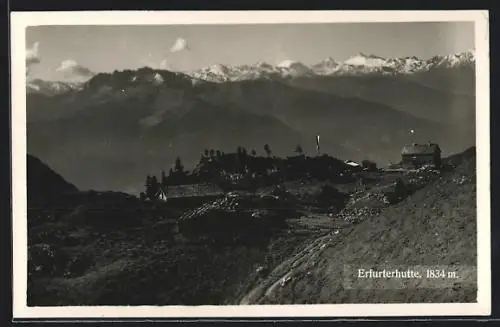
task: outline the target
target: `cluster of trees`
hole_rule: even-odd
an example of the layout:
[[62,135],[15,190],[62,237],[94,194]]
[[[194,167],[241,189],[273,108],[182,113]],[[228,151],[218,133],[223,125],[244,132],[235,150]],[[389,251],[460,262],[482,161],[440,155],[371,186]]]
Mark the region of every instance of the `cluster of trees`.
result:
[[[275,184],[285,180],[292,180],[302,178],[333,179],[346,178],[345,164],[341,161],[325,154],[317,157],[306,157],[300,144],[295,147],[294,151],[298,156],[285,158],[273,157],[271,147],[267,143],[263,147],[266,157],[258,156],[255,148],[250,151],[239,145],[234,153],[225,153],[215,149],[205,149],[201,154],[200,161],[196,169],[192,172],[185,170],[180,158],[176,158],[174,166],[166,175],[163,170],[159,179],[155,176],[146,176],[146,191],[140,196],[150,199],[158,199],[161,190],[170,185],[201,183],[207,182],[221,185],[227,185],[236,183],[247,184],[253,186]],[[361,164],[365,168],[371,170],[376,169],[376,163],[366,160]]]
[[377,169],[377,164],[375,162],[368,160],[363,160],[362,163],[362,167],[367,170],[370,171],[376,171]]
[[208,149],[209,148],[205,149],[201,156],[202,160],[204,158],[212,158],[216,157],[219,158],[224,154],[220,150]]
[[[206,148],[201,155],[202,160],[203,159],[210,158],[219,158],[225,155],[225,153],[220,151],[221,150],[210,149]],[[256,157],[257,153],[256,149],[252,149],[250,152],[245,148],[242,146],[238,146],[236,152],[239,157],[244,157],[249,156]],[[267,144],[265,144],[263,148],[265,153],[266,153],[267,157],[271,157],[272,153],[271,147]],[[298,147],[301,149],[299,144]]]
[[[224,182],[221,180],[226,178],[228,173],[238,173],[242,174],[255,173],[256,169],[251,168],[257,166],[249,164],[250,158],[257,159],[258,155],[256,149],[249,151],[242,146],[238,146],[235,153],[227,154],[219,150],[206,148],[201,154],[200,161],[205,167],[195,173],[187,171],[184,167],[180,158],[176,158],[174,167],[169,170],[168,175],[162,170],[160,178],[154,175],[147,175],[145,185],[145,192],[140,193],[141,199],[147,199],[154,200],[158,199],[161,193],[160,191],[165,189],[168,185],[175,185],[202,182]],[[263,146],[263,148],[268,160],[262,169],[265,173],[271,159],[272,151],[268,143]]]
[[141,199],[146,199],[154,200],[158,199],[160,195],[160,191],[169,185],[183,184],[189,175],[189,173],[185,170],[180,158],[181,157],[177,157],[174,164],[174,168],[170,168],[168,175],[163,171],[161,172],[161,176],[159,180],[156,175],[147,175],[146,180],[145,187],[145,191],[140,194]]

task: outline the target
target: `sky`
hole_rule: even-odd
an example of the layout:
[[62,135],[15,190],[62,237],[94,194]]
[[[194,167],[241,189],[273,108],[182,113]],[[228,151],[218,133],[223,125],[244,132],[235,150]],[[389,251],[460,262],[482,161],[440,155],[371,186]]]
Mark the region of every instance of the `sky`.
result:
[[26,31],[26,60],[29,78],[41,78],[47,80],[57,80],[86,78],[94,73],[137,68],[147,66],[178,71],[191,71],[214,64],[232,65],[256,63],[260,61],[275,65],[285,60],[296,60],[310,65],[329,57],[341,62],[361,52],[386,57],[416,56],[425,60],[435,55],[443,55],[465,51],[474,48],[474,22],[409,22],[403,23],[343,23],[295,24],[214,25],[80,26],[29,26]]

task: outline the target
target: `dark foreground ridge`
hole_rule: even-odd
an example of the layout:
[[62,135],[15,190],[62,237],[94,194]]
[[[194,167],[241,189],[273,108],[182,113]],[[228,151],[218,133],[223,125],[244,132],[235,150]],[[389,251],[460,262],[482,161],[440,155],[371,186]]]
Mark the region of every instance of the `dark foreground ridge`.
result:
[[[213,304],[391,302],[471,302],[476,300],[476,286],[443,289],[391,290],[350,290],[344,288],[343,270],[345,265],[476,265],[476,186],[475,147],[443,160],[443,169],[385,170],[335,171],[336,177],[349,175],[344,180],[322,176],[300,176],[246,189],[224,186],[222,191],[180,202],[139,197],[117,192],[79,191],[36,158],[28,156],[28,306],[67,305],[182,305]],[[202,164],[201,170],[211,166]]]

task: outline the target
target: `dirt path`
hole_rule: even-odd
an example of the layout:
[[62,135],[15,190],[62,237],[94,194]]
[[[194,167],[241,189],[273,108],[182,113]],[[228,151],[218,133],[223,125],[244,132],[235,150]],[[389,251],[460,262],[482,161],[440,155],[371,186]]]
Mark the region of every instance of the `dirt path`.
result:
[[272,270],[269,275],[244,296],[239,303],[245,305],[259,302],[263,299],[271,296],[279,288],[284,286],[300,277],[309,276],[313,270],[315,270],[323,252],[340,241],[341,231],[345,228],[343,235],[347,234],[351,228],[348,228],[346,223],[326,215],[318,215],[312,214],[297,219],[289,221],[294,232],[296,233],[316,231],[317,235],[322,235],[314,239],[296,254],[285,260]]
[[279,265],[271,272],[264,282],[263,282],[250,291],[239,303],[243,305],[257,303],[264,297],[268,297],[275,291],[277,287],[285,285],[297,276],[306,274],[314,268],[323,250],[334,242],[335,237],[331,235],[327,235],[317,239],[297,254]]

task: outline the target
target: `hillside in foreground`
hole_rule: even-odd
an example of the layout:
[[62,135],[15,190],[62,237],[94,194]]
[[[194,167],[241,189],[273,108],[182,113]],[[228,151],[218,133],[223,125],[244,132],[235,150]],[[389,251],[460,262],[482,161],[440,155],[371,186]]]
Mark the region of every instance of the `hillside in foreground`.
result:
[[[368,302],[400,302],[475,301],[476,285],[460,288],[408,291],[365,291],[344,289],[342,275],[344,265],[400,264],[405,265],[476,265],[476,220],[475,147],[446,160],[447,168],[442,171],[384,172],[360,173],[356,181],[339,184],[313,179],[284,182],[279,188],[262,188],[250,194],[223,193],[218,199],[184,206],[146,201],[121,193],[61,191],[58,206],[51,203],[28,211],[29,255],[28,305],[103,305],[176,304],[331,303],[359,301]],[[394,201],[386,201],[384,195],[390,194],[395,180],[403,180],[406,190]],[[39,185],[40,180],[30,179],[28,188]],[[32,192],[32,199],[42,199]]]
[[450,288],[436,289],[423,288],[424,281],[416,281],[412,291],[384,289],[374,290],[344,289],[345,278],[344,264],[355,269],[370,267],[452,266],[473,267],[477,265],[476,211],[475,154],[473,148],[460,155],[449,159],[457,166],[453,172],[443,174],[401,202],[387,208],[375,215],[362,214],[358,216],[360,223],[346,228],[339,228],[339,233],[318,238],[314,243],[277,267],[269,276],[242,299],[244,304],[333,303],[356,302],[360,303],[387,302],[397,303],[406,302],[472,302],[476,300],[477,285],[473,281],[465,287],[456,285]]

